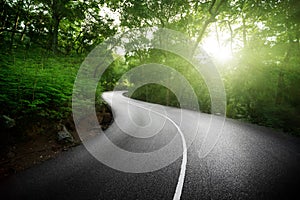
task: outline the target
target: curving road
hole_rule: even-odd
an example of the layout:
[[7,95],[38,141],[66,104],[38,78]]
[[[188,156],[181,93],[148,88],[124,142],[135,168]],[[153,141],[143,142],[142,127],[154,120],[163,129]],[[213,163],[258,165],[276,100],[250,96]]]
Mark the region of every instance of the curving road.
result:
[[[115,121],[105,132],[88,139],[81,145],[61,154],[57,158],[0,181],[0,199],[105,199],[109,200],[118,199],[225,199],[300,199],[300,193],[298,185],[300,181],[300,139],[270,129],[226,118],[224,125],[222,117],[213,116],[217,119],[212,125],[212,115],[152,104],[130,99],[123,96],[121,92],[109,92],[103,94],[103,98],[112,106]],[[199,156],[199,151],[203,145],[203,141],[214,137],[210,135],[206,136],[207,130],[217,126],[222,128],[222,133],[213,149],[204,157]],[[107,146],[107,138],[113,145]],[[123,149],[124,153],[118,153],[119,149]],[[100,158],[104,162],[99,162],[96,158]],[[146,157],[137,157],[140,155],[146,155]],[[170,148],[163,148],[170,145]],[[165,150],[160,152],[160,148]]]

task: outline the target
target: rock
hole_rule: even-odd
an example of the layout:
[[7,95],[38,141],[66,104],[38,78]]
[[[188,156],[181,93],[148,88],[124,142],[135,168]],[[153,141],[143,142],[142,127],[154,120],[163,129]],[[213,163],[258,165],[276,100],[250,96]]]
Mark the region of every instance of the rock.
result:
[[15,157],[15,153],[11,151],[10,150],[7,154],[7,158],[11,158]]
[[64,125],[63,126],[63,130],[59,131],[58,134],[58,141],[61,142],[67,142],[65,143],[69,142],[72,143],[74,142],[74,138],[73,137],[68,131]]
[[103,113],[103,118],[101,122],[102,124],[107,125],[105,124],[110,124],[112,120],[112,117],[110,113]]
[[15,120],[5,115],[1,115],[0,118],[0,123],[1,129],[8,129],[14,127],[16,125]]

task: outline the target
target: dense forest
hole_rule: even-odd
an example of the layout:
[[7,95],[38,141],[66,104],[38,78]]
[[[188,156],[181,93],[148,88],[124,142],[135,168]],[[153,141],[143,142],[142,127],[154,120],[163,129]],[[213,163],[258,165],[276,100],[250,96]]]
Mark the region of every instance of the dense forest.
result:
[[[71,112],[73,84],[80,66],[89,52],[108,38],[130,29],[146,27],[166,28],[178,31],[194,39],[196,43],[205,47],[219,70],[225,86],[227,101],[226,113],[228,117],[275,128],[297,136],[300,132],[300,0],[162,0],[158,1],[150,0],[44,0],[1,0],[0,7],[0,101],[1,107],[0,114],[15,120],[19,131],[24,131],[25,127],[43,121],[54,124],[71,117]],[[204,80],[195,74],[190,64],[173,54],[154,49],[143,49],[128,53],[121,58],[115,60],[105,72],[99,83],[99,93],[113,89],[121,76],[127,71],[142,64],[155,62],[170,66],[185,76],[192,86],[198,98],[202,112],[210,113],[210,95]],[[173,106],[179,106],[176,97],[165,87],[153,83],[142,87],[133,92],[132,97],[143,100]],[[97,99],[97,106],[103,104],[102,99]]]

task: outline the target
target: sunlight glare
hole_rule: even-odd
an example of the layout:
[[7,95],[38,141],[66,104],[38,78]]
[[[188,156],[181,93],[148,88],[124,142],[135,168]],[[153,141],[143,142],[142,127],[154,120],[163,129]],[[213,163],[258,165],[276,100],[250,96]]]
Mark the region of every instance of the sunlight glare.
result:
[[207,53],[215,59],[220,62],[226,62],[232,59],[232,55],[231,51],[230,46],[229,44],[223,44],[225,43],[223,39],[221,38],[219,38],[220,42],[220,45],[218,42],[215,36],[209,36],[205,38],[204,37],[202,44],[202,46]]

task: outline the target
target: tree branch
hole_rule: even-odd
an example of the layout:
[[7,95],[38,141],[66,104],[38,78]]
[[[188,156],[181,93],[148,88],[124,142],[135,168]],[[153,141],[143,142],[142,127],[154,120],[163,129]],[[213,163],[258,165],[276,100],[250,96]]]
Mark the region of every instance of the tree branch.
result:
[[227,0],[221,0],[219,4],[217,6],[214,12],[213,9],[213,8],[216,4],[216,0],[213,0],[209,8],[210,17],[205,21],[202,28],[200,33],[197,38],[195,45],[192,52],[195,53],[196,49],[201,41],[209,24],[216,21],[216,17],[220,12],[221,5]]

